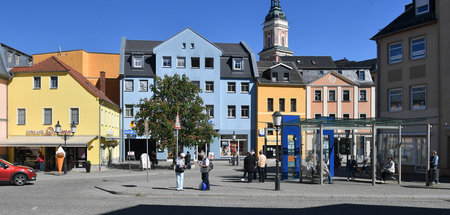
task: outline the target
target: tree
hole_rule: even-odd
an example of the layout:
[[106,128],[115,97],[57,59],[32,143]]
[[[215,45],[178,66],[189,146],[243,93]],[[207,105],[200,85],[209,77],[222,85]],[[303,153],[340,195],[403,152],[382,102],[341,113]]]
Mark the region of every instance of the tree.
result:
[[186,75],[180,76],[176,74],[172,77],[165,74],[164,79],[156,77],[155,84],[150,87],[154,95],[149,99],[143,99],[135,106],[139,109],[134,120],[135,127],[133,128],[139,136],[144,136],[144,123],[146,118],[148,120],[151,139],[156,141],[161,140],[160,148],[168,148],[175,157],[176,143],[176,139],[174,131],[175,121],[178,112],[179,115],[181,127],[179,131],[179,149],[186,147],[193,147],[199,145],[203,145],[211,142],[219,135],[213,130],[213,125],[209,123],[209,117],[206,113],[202,98],[198,94],[202,91],[197,85],[190,82],[189,78]]

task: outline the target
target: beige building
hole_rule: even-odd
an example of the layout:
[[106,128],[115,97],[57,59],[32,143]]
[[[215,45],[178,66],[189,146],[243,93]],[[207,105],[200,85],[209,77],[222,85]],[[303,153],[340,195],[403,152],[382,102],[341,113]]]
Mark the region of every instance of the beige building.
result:
[[[431,150],[437,150],[440,157],[439,166],[441,174],[449,174],[450,160],[450,127],[443,125],[450,121],[450,67],[450,0],[414,0],[411,4],[406,5],[403,13],[372,38],[377,42],[378,62],[378,74],[379,86],[378,93],[379,103],[378,116],[382,117],[403,118],[411,118],[426,117],[428,122],[422,122],[435,124],[431,129]],[[410,171],[423,172],[427,164],[426,136],[427,128],[423,126],[408,126],[403,129],[402,161]],[[381,156],[396,156],[393,140],[393,136],[384,130],[383,137],[387,144],[381,147]]]

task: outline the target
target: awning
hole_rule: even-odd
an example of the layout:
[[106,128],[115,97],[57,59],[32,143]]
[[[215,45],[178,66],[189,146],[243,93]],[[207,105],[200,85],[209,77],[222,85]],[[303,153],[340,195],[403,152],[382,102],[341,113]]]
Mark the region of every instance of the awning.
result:
[[[64,145],[64,141],[62,137],[56,136],[14,136],[0,142],[0,147],[56,147],[60,145]],[[67,140],[67,147],[86,147],[86,145],[98,136],[79,136],[75,135]]]
[[107,141],[117,141],[123,139],[119,136],[100,136]]

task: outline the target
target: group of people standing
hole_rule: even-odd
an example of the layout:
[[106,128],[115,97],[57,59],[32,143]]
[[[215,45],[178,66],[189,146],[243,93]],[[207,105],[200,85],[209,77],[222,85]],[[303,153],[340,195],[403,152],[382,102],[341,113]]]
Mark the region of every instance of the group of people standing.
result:
[[259,178],[259,182],[264,183],[266,176],[267,178],[266,169],[267,163],[267,159],[262,150],[259,153],[258,159],[254,150],[252,148],[251,152],[247,152],[246,156],[244,160],[244,173],[243,177],[240,181],[245,181],[245,177],[247,176],[247,181],[250,183],[255,179],[257,178],[257,173],[258,171]]
[[[187,154],[183,153],[182,152],[176,160],[175,166],[176,178],[176,187],[177,191],[183,191],[184,189],[184,171],[187,169],[191,169],[191,156],[190,152],[187,152]],[[204,152],[201,152],[200,155],[202,159],[198,164],[200,168],[201,175],[202,181],[206,186],[205,190],[207,191],[210,190],[209,173],[211,169],[211,163],[209,159]]]

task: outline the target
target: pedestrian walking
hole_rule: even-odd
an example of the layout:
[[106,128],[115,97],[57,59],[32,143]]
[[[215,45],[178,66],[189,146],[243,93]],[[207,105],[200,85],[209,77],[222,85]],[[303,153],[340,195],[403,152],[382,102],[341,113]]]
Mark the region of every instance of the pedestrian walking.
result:
[[43,172],[44,170],[44,162],[45,158],[42,152],[40,150],[39,153],[37,161],[39,163],[40,171]]
[[386,178],[395,173],[395,164],[392,159],[392,157],[389,157],[387,162],[386,163],[382,172],[381,179],[381,183],[385,183]]
[[176,165],[175,169],[176,175],[176,181],[177,191],[183,191],[184,175],[184,170],[186,169],[185,160],[185,154],[183,153],[181,153],[179,157],[176,160]]
[[430,165],[432,184],[439,184],[439,168],[438,170],[439,156],[437,155],[437,151],[433,151],[430,160]]
[[203,183],[207,184],[206,185],[206,191],[209,191],[210,189],[209,173],[209,169],[210,161],[209,159],[204,152],[201,152],[200,155],[202,159],[199,163],[200,169],[201,174]]
[[191,155],[189,151],[188,151],[185,158],[185,162],[187,169],[191,169]]
[[265,168],[267,164],[267,159],[265,155],[264,156],[263,151],[262,149],[259,153],[258,164],[257,163],[258,168],[259,178],[259,182],[264,183],[264,182],[266,175],[266,168]]
[[347,176],[347,180],[348,182],[351,176],[353,181],[354,179],[355,181],[355,176],[357,167],[357,163],[356,160],[355,160],[353,155],[352,154],[351,158],[352,159],[347,162],[347,169],[348,173]]
[[244,166],[245,170],[247,173],[248,179],[248,183],[251,183],[253,179],[253,175],[255,171],[255,165],[256,161],[255,159],[250,152],[247,152],[247,155],[244,160]]

